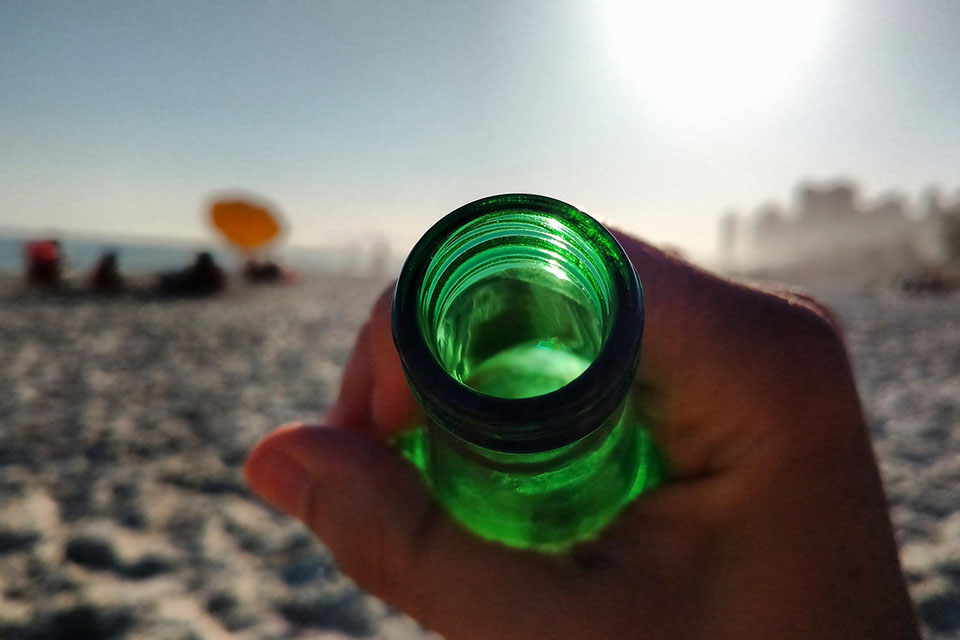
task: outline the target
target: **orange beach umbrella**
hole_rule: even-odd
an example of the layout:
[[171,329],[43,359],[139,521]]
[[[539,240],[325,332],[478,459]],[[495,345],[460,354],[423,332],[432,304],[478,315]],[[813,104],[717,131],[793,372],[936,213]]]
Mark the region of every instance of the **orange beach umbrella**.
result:
[[210,215],[212,223],[226,238],[230,243],[241,250],[248,251],[259,248],[271,241],[279,234],[281,227],[275,215],[265,208],[242,200],[223,200],[212,203]]

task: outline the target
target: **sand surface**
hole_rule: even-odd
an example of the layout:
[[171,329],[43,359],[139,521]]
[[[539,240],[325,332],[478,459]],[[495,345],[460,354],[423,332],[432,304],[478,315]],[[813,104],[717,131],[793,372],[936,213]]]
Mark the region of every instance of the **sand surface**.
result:
[[[103,300],[74,295],[41,295],[23,291],[15,280],[0,279],[0,635],[12,639],[155,638],[419,638],[427,635],[417,624],[364,594],[338,572],[328,553],[301,525],[261,504],[243,485],[242,463],[253,442],[274,426],[293,419],[318,420],[334,397],[355,334],[384,281],[316,277],[289,288],[236,289],[217,299],[164,301],[125,297]],[[826,295],[845,325],[886,486],[911,592],[930,639],[960,637],[960,296],[912,297],[890,292]]]

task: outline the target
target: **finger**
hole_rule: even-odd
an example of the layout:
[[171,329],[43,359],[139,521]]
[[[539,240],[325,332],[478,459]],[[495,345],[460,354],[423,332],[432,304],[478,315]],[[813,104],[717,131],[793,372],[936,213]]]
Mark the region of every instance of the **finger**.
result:
[[360,432],[371,433],[375,431],[369,406],[369,400],[373,384],[373,357],[371,353],[372,341],[369,335],[371,328],[369,319],[359,332],[353,349],[345,367],[338,396],[326,416],[326,421],[332,424],[341,425]]
[[798,287],[784,284],[769,284],[747,283],[752,287],[779,297],[791,304],[808,310],[823,319],[843,339],[843,326],[833,311],[819,300]]
[[396,434],[415,423],[420,412],[403,374],[399,358],[392,339],[390,320],[393,286],[389,286],[374,305],[369,319],[360,332],[353,352],[346,366],[339,396],[327,416],[328,422],[365,433],[386,437]]
[[556,557],[510,550],[467,534],[436,507],[412,468],[384,444],[360,434],[338,429],[292,426],[275,431],[259,444],[248,459],[246,473],[250,486],[268,502],[305,522],[331,550],[342,569],[364,589],[406,611],[432,629],[452,637],[502,638],[506,627],[516,637],[559,637],[560,632],[543,634],[536,612],[561,610],[590,591],[590,584]]

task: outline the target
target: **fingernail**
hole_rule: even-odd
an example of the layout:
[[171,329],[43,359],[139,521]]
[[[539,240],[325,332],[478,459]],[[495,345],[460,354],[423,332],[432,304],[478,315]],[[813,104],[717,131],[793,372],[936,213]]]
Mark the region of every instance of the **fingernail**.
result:
[[245,471],[249,485],[258,495],[273,506],[298,518],[313,479],[310,473],[291,456],[278,448],[270,448],[265,450],[255,450],[248,460]]

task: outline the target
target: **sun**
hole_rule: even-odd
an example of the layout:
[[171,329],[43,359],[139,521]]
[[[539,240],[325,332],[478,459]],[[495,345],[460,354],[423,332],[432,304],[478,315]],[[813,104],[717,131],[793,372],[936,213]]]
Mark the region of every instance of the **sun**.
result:
[[748,115],[789,97],[821,47],[832,13],[833,0],[634,0],[609,0],[598,4],[604,42],[615,65],[644,104],[664,116],[688,120],[710,120],[738,115]]

